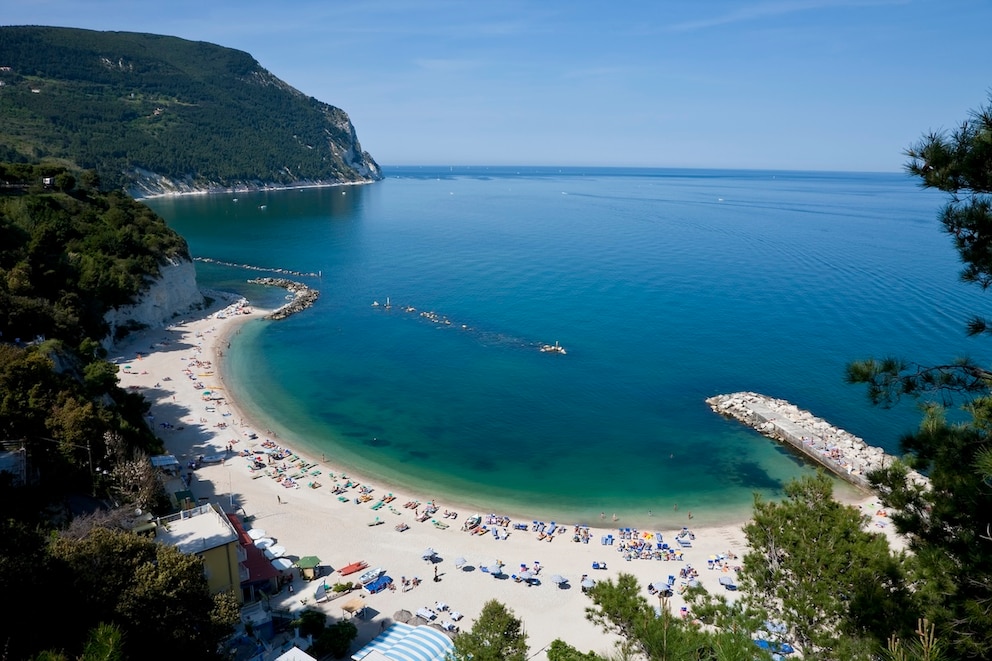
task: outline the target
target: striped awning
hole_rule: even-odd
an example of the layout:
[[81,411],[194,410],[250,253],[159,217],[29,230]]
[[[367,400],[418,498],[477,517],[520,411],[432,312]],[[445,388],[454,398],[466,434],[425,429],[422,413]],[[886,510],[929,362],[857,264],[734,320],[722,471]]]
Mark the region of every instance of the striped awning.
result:
[[414,626],[403,623],[394,623],[391,627],[350,657],[355,661],[366,659],[380,659],[384,657],[393,661],[443,661],[454,646],[450,638],[444,634],[428,626]]

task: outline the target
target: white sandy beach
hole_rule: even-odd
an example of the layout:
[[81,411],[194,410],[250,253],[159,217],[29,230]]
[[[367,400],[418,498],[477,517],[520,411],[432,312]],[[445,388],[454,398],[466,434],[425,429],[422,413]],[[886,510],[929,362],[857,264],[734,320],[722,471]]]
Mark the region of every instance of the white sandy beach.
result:
[[[463,521],[475,512],[455,502],[437,502],[438,513],[421,523],[406,503],[419,500],[419,515],[433,494],[402,492],[376,480],[375,475],[360,475],[315,456],[286,461],[290,473],[302,473],[301,465],[312,464],[294,487],[286,487],[261,471],[252,472],[250,461],[240,452],[269,449],[262,443],[294,449],[291,439],[274,438],[255,426],[250,411],[239,410],[220,379],[219,361],[239,323],[263,315],[262,311],[218,317],[215,312],[237,299],[232,297],[199,316],[166,328],[143,331],[116,348],[111,358],[121,366],[121,385],[142,391],[152,403],[153,425],[168,449],[183,465],[200,455],[225,454],[229,442],[234,449],[222,463],[205,465],[194,471],[190,489],[201,502],[217,502],[228,512],[237,510],[251,519],[246,527],[261,528],[293,557],[316,555],[321,559],[326,584],[356,579],[357,575],[343,577],[335,570],[357,560],[386,570],[398,589],[365,596],[366,616],[354,620],[360,630],[353,651],[371,640],[398,610],[416,611],[443,602],[450,610],[438,612],[437,622],[448,621],[452,610],[465,615],[456,625],[468,630],[487,599],[496,599],[510,607],[525,625],[532,658],[546,658],[540,651],[558,637],[584,651],[610,652],[613,640],[585,620],[585,610],[591,603],[579,586],[583,574],[595,580],[614,578],[621,572],[634,574],[643,586],[675,576],[676,593],[667,603],[677,613],[682,607],[680,571],[691,565],[707,590],[728,594],[718,579],[733,576],[734,556],[743,556],[746,542],[739,526],[692,527],[692,546],[681,550],[682,561],[624,560],[618,528],[591,529],[589,543],[573,542],[574,526],[566,526],[565,533],[540,541],[536,532],[515,530],[512,525],[543,520],[538,510],[527,520],[511,520],[506,539],[462,532]],[[315,606],[335,619],[345,615],[341,607],[349,598],[315,604],[314,589],[320,581],[307,582],[296,576],[292,593],[286,588],[270,602],[272,609],[295,610]],[[347,488],[345,503],[332,490],[336,482],[345,483],[342,470],[350,480],[373,489],[369,502],[355,504],[360,488]],[[515,582],[509,576],[539,563],[538,586]],[[638,532],[660,534],[675,549],[678,528]],[[480,570],[500,561],[507,576],[495,577]],[[423,582],[409,590],[401,589],[401,577],[419,577]],[[372,506],[390,492],[396,499],[373,511]],[[866,497],[861,504],[870,515],[875,513],[874,498]],[[437,551],[437,563],[421,558],[427,547]],[[569,581],[560,588],[550,578],[557,574]],[[607,533],[614,536],[613,546],[601,544]],[[462,570],[455,567],[459,556],[468,562]],[[457,518],[444,518],[445,510],[457,512]],[[435,526],[431,520],[449,524],[447,530]],[[605,563],[607,569],[592,569],[594,562]],[[410,527],[401,533],[395,527],[402,522]],[[724,556],[727,560],[711,564],[710,558]],[[876,516],[875,526],[884,526],[884,520]],[[369,526],[377,517],[383,524]]]

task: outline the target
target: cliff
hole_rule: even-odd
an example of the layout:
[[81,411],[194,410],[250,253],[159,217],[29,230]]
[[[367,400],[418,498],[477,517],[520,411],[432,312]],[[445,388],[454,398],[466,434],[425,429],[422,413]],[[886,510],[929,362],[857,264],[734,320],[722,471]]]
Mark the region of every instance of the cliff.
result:
[[373,182],[383,177],[377,162],[362,148],[347,112],[303,93],[273,75],[247,53],[212,44],[159,35],[32,26],[0,26],[0,106],[4,120],[0,125],[0,157],[10,160],[32,160],[44,157],[97,173],[104,188],[126,191],[136,197],[178,193]]
[[159,277],[150,281],[147,288],[140,296],[136,303],[117,307],[109,311],[104,318],[110,327],[110,332],[102,343],[108,349],[119,339],[129,331],[142,328],[163,326],[182,314],[203,307],[204,298],[197,285],[193,261],[177,259],[162,267]]

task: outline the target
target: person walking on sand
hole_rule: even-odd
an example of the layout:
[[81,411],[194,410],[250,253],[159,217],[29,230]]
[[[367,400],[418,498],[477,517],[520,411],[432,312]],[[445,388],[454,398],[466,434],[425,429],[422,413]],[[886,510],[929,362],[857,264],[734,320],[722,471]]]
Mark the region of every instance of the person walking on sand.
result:
[[281,496],[277,494],[277,500],[279,504],[282,504]]

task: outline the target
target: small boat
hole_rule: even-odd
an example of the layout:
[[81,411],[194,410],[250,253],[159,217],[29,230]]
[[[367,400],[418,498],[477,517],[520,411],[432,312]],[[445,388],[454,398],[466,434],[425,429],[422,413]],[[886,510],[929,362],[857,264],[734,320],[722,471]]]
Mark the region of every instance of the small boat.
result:
[[380,567],[362,573],[357,581],[364,585],[371,582],[376,580],[384,571],[384,569]]
[[359,571],[363,569],[367,568],[368,564],[364,561],[357,561],[343,567],[338,570],[341,575],[348,575]]
[[542,346],[540,350],[547,353],[557,353],[562,355],[566,355],[566,350],[556,341],[554,345],[550,345],[546,344]]

